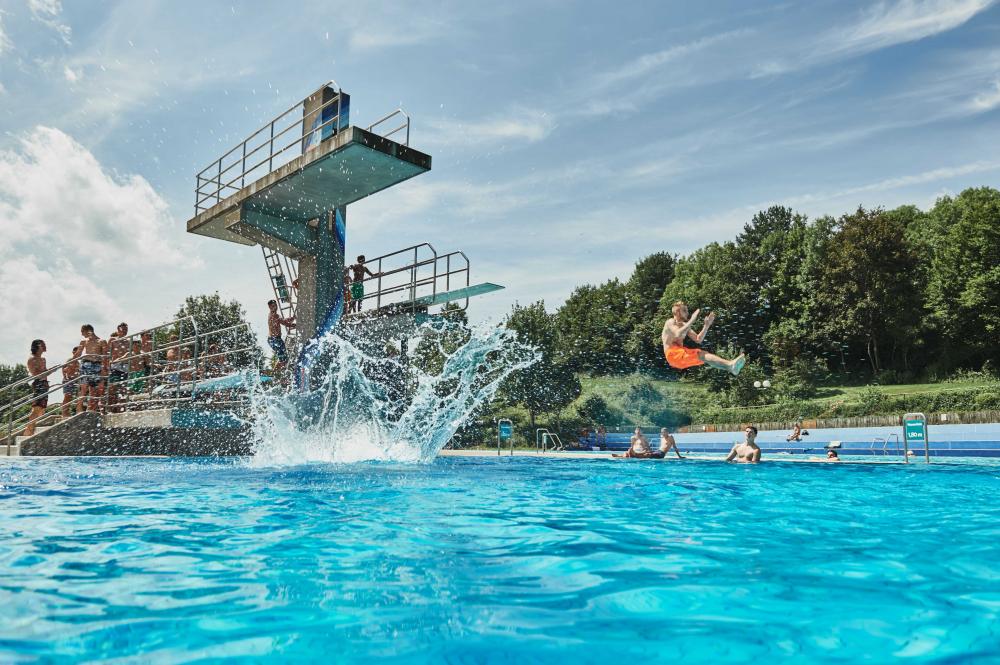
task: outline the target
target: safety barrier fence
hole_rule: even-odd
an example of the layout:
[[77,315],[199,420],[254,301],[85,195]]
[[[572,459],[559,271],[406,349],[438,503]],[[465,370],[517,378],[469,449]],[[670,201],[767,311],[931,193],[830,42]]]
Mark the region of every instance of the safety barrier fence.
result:
[[[308,104],[314,93],[293,105],[270,120],[197,174],[195,194],[195,214],[199,213],[222,201],[238,191],[319,145],[321,141],[346,128],[345,96],[335,81],[329,81],[321,90],[330,89],[335,92],[330,99],[308,110]],[[366,127],[369,131],[386,138],[398,136],[404,146],[409,144],[410,118],[400,107]]]
[[[197,389],[208,381],[243,370],[259,370],[260,356],[250,324],[239,324],[201,332],[193,317],[184,317],[136,333],[110,338],[106,353],[92,354],[81,353],[65,362],[47,368],[44,374],[25,377],[0,389],[0,420],[5,426],[4,441],[8,455],[18,436],[33,434],[36,427],[44,427],[87,411],[111,413],[159,408],[198,401],[211,408],[239,409],[246,405],[246,392],[234,389],[211,392],[201,399]],[[80,364],[85,360],[101,366],[100,374],[90,375],[82,374]],[[34,406],[58,392],[62,393],[63,401],[43,406]]]
[[[361,280],[365,292],[363,297],[356,299],[348,297],[346,311],[348,315],[365,311],[366,307],[374,306],[375,310],[390,308],[396,313],[413,312],[438,304],[437,297],[456,289],[470,286],[470,264],[467,256],[459,251],[439,255],[433,246],[428,243],[422,243],[367,260],[365,264],[375,275]],[[467,308],[469,298],[465,297],[463,309]]]

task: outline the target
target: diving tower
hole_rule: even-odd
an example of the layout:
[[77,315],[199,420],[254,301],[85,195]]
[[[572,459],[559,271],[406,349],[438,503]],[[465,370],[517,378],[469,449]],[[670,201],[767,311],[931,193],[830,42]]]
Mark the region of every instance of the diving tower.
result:
[[[331,81],[268,122],[196,175],[194,215],[187,223],[188,232],[244,245],[261,245],[273,288],[283,314],[294,312],[301,340],[314,339],[331,329],[344,314],[344,286],[346,206],[432,169],[432,157],[409,146],[410,118],[399,108],[364,128],[350,124],[350,96]],[[407,255],[413,247],[368,261],[379,275],[377,283],[366,280],[366,303],[369,315],[392,316],[399,313],[426,314],[431,307],[500,289],[497,284],[468,284],[468,259],[461,252],[427,257],[415,252],[413,261],[384,268],[383,263]],[[306,363],[305,351],[299,362]]]

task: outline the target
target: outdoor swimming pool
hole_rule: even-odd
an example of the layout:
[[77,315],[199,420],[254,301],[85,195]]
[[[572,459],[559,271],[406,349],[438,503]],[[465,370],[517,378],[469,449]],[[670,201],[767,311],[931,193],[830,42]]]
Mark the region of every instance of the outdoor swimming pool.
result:
[[898,655],[916,662],[986,662],[1000,658],[1000,464],[880,466],[768,463],[750,467],[695,461],[673,463],[505,458],[438,458],[432,465],[317,465],[255,470],[238,461],[143,459],[23,459],[0,462],[0,660],[135,658],[148,662],[276,656],[289,660],[447,662],[589,662],[634,657],[649,661],[717,662],[784,658],[804,662],[881,662]]

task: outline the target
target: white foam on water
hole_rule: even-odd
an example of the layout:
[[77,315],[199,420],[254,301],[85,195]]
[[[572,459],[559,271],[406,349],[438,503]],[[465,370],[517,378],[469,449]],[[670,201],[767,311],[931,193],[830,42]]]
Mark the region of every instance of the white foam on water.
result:
[[536,350],[518,341],[513,330],[485,325],[469,328],[460,323],[438,322],[421,326],[408,345],[414,352],[410,361],[388,352],[384,345],[373,350],[371,341],[342,329],[328,334],[321,341],[321,355],[330,365],[322,384],[309,393],[276,393],[257,388],[251,395],[254,416],[251,422],[256,445],[251,465],[261,467],[285,466],[319,462],[348,463],[367,461],[387,461],[413,463],[429,463],[454,435],[457,430],[494,397],[504,380],[513,372],[531,365],[540,358]]

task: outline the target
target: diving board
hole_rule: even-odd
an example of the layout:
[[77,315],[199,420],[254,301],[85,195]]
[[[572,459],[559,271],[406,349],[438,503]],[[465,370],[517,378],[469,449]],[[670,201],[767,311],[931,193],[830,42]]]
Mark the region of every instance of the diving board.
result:
[[454,290],[422,297],[416,299],[412,301],[415,305],[428,307],[466,299],[504,289],[506,287],[492,283],[486,282]]

